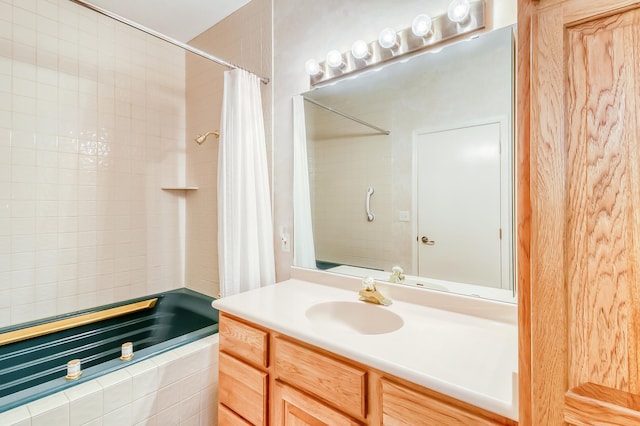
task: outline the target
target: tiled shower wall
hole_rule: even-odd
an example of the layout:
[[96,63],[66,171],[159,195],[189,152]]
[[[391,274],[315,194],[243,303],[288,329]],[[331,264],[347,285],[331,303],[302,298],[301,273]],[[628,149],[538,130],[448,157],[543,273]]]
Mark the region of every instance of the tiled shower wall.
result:
[[0,0],[0,326],[7,325],[184,286],[184,227],[185,203],[182,191],[164,191],[160,188],[184,183],[185,86],[184,51],[65,0]]
[[[192,54],[187,54],[186,60],[187,122],[186,150],[187,156],[187,183],[198,187],[197,191],[189,191],[186,195],[187,209],[186,232],[186,287],[213,296],[219,293],[217,230],[217,166],[218,140],[211,136],[201,146],[192,140],[198,135],[219,129],[223,94],[223,74],[226,68]],[[264,77],[271,78],[271,18],[272,0],[253,0],[246,5],[194,39],[189,44],[243,67]],[[271,152],[271,112],[273,84],[261,85],[267,147],[267,153]]]

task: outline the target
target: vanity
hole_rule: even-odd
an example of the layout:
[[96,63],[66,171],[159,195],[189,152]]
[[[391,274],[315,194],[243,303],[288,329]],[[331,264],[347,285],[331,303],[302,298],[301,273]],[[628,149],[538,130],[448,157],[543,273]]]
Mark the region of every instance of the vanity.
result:
[[393,302],[389,307],[359,301],[358,292],[362,287],[360,279],[301,269],[293,267],[291,280],[217,300],[212,305],[220,311],[219,423],[236,425],[293,425],[304,424],[359,425],[517,424],[517,308],[512,304],[386,283],[376,283],[377,289]]

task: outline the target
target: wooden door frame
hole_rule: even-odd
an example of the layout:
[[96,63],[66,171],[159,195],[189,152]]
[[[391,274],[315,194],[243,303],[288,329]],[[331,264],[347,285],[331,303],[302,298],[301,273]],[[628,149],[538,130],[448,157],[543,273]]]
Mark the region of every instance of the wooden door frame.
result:
[[517,137],[515,158],[516,162],[516,261],[516,273],[518,316],[518,356],[519,360],[518,383],[519,425],[527,425],[531,423],[533,402],[531,388],[531,366],[532,362],[531,351],[531,279],[530,275],[531,267],[530,249],[531,227],[530,160],[530,111],[531,19],[538,1],[532,0],[518,0],[516,67],[516,111],[514,125]]

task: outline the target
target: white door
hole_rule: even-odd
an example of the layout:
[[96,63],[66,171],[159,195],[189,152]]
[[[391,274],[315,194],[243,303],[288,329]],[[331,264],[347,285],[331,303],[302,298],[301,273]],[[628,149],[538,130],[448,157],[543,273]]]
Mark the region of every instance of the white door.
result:
[[500,122],[452,129],[435,132],[416,134],[417,173],[418,267],[420,276],[464,283],[470,283],[501,288],[501,239]]

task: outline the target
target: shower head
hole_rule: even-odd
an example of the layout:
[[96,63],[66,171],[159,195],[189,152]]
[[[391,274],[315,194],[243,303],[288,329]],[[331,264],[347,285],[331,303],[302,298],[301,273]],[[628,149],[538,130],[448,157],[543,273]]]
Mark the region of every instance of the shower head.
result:
[[203,144],[207,137],[212,134],[218,138],[219,136],[219,131],[210,131],[202,135],[199,135],[195,140],[199,145]]

